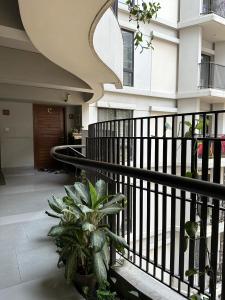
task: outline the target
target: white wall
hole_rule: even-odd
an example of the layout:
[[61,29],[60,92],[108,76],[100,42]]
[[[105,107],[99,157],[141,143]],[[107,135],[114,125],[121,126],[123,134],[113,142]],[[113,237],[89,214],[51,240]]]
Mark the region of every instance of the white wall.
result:
[[195,19],[199,17],[201,12],[201,0],[181,0],[180,3],[180,21],[182,22],[189,21]]
[[177,45],[173,43],[170,43],[166,41],[154,39],[156,40],[153,40],[152,61],[151,84],[151,92],[161,92],[171,94],[176,94],[177,76]]
[[[19,167],[32,167],[34,163],[33,152],[33,123],[32,104],[24,103],[20,103],[8,102],[0,101],[0,130],[1,152],[1,160],[2,168]],[[3,109],[7,109],[11,112],[9,116],[3,116],[2,111]]]
[[219,42],[215,43],[215,63],[218,64],[225,66],[225,42]]
[[180,30],[180,38],[179,61],[179,72],[178,87],[179,93],[183,93],[188,92],[195,91],[198,89],[199,79],[199,64],[201,61],[202,37],[201,28],[197,26],[187,28]]
[[158,13],[158,17],[165,20],[175,23],[177,22],[178,18],[178,12],[179,0],[159,0],[158,2],[160,3],[161,7],[160,11]]

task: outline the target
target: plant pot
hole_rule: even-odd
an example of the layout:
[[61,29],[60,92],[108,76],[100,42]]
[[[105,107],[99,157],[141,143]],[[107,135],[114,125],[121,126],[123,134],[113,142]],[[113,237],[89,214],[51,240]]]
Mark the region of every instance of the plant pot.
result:
[[97,282],[96,278],[94,274],[84,275],[83,275],[76,273],[75,277],[74,278],[74,283],[75,285],[82,294],[83,292],[83,288],[86,287],[88,288],[88,299],[97,299],[95,298],[96,292],[96,288]]

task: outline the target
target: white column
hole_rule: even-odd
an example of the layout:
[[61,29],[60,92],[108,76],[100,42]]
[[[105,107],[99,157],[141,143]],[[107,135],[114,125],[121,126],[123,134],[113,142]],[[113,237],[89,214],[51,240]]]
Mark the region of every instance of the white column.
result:
[[196,112],[200,112],[200,99],[198,98],[191,98],[189,99],[182,99],[178,100],[178,113],[185,113]]
[[180,36],[179,59],[179,68],[178,89],[178,93],[181,95],[187,93],[194,92],[198,90],[199,82],[199,64],[201,61],[202,39],[202,29],[198,26],[193,26],[193,27],[182,29],[180,31]]
[[[225,134],[225,113],[220,113],[222,114],[218,114],[218,134]],[[214,103],[213,106],[213,110],[225,110],[225,103]]]
[[200,13],[202,12],[202,0],[181,0],[180,3],[180,21],[183,22],[189,21],[200,17]]

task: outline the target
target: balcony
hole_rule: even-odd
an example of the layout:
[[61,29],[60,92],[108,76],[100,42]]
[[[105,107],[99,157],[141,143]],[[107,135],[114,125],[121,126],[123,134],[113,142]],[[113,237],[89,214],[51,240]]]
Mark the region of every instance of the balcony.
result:
[[[225,115],[225,111],[212,112],[169,115],[131,119],[115,120],[93,124],[89,126],[89,135],[87,141],[86,157],[67,146],[56,147],[52,152],[53,158],[71,164],[78,168],[84,169],[91,178],[104,178],[108,183],[110,192],[126,194],[128,200],[122,212],[110,220],[111,229],[125,238],[129,246],[129,250],[121,257],[150,276],[144,279],[151,286],[152,277],[181,296],[188,299],[195,293],[200,293],[213,300],[225,298],[225,291],[223,287],[225,282],[224,267],[224,207],[223,203],[225,199],[224,174],[222,164],[222,145],[219,131]],[[198,222],[199,228],[196,240],[191,240],[186,249],[185,238],[185,223],[189,220]],[[201,272],[193,276],[186,276],[186,270],[196,268]],[[210,262],[212,271],[208,276],[204,271]],[[118,254],[111,248],[112,264]],[[138,285],[133,284],[132,290],[141,295]],[[197,150],[199,142],[203,145],[203,150],[200,156]],[[124,292],[119,290],[125,299],[130,299]],[[122,277],[129,278],[129,272],[124,272]],[[210,145],[213,145],[213,154],[210,158]],[[213,164],[210,170],[210,159]],[[154,299],[150,294],[148,299]],[[139,297],[133,299],[143,299]]]
[[216,89],[225,90],[225,66],[213,63],[200,63],[200,83],[199,87],[202,89]]
[[[224,41],[225,25],[225,11],[224,2],[216,0],[215,1],[211,0],[203,0],[205,1],[197,0],[181,0],[181,17],[178,26],[179,29],[190,28],[193,26],[200,26],[202,29],[202,39],[212,42],[217,42]],[[191,9],[189,8],[191,4]]]
[[224,1],[220,0],[203,0],[202,10],[202,14],[204,15],[207,14],[211,14],[213,13],[221,17],[225,18],[225,5]]

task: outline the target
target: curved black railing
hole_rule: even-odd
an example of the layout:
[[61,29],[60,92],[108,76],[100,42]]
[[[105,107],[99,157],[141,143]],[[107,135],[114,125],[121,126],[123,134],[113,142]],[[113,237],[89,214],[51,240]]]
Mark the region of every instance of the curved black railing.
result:
[[[87,158],[71,146],[60,146],[52,149],[51,153],[54,158],[62,162],[70,164],[77,168],[88,170],[97,177],[102,176],[111,183],[111,193],[121,192],[127,195],[128,201],[123,210],[110,225],[112,230],[126,238],[130,248],[124,257],[139,268],[187,298],[195,292],[201,293],[215,299],[219,293],[223,300],[225,289],[224,266],[222,257],[220,253],[225,253],[224,245],[221,241],[224,231],[219,231],[219,219],[222,213],[224,219],[225,210],[220,204],[220,200],[225,200],[225,186],[214,183],[139,168],[103,161]],[[201,239],[191,241],[186,252],[185,250],[185,223],[189,220],[199,222]],[[185,269],[198,268],[200,272],[207,266],[207,260],[210,260],[213,270],[221,269],[220,275],[215,271],[209,279],[203,271],[201,276],[195,275],[195,278],[185,276]],[[207,257],[206,245],[209,230],[212,243]],[[94,136],[88,142],[88,155],[93,154],[92,148]],[[113,150],[107,141],[106,147],[98,150],[109,152]],[[111,259],[115,258],[115,253],[111,248]],[[218,259],[221,263],[218,268]]]
[[[203,196],[211,197],[216,199],[225,200],[225,186],[223,185],[217,184],[185,177],[178,176],[164,173],[137,168],[119,165],[103,162],[88,159],[83,155],[76,150],[76,148],[80,148],[82,146],[73,147],[75,146],[69,146],[59,146],[52,148],[51,152],[51,156],[55,159],[64,163],[73,165],[77,168],[96,172],[103,171],[107,173],[111,173],[123,176],[131,177],[149,182],[166,186],[172,188],[178,188],[184,191],[199,194]],[[75,156],[60,153],[60,151],[70,150],[69,149],[74,151]]]

